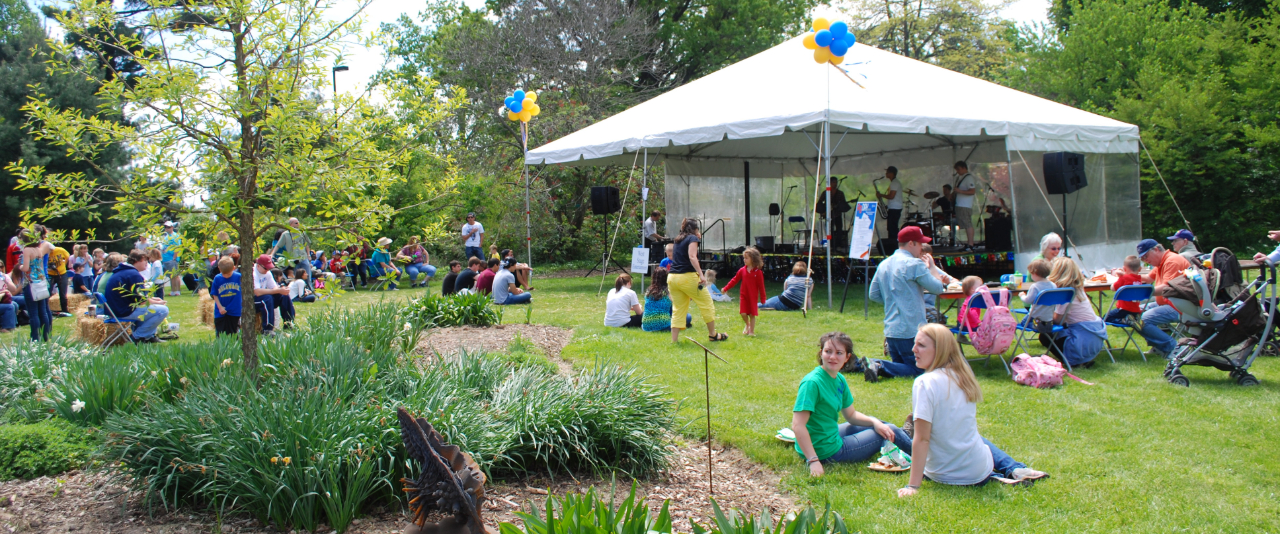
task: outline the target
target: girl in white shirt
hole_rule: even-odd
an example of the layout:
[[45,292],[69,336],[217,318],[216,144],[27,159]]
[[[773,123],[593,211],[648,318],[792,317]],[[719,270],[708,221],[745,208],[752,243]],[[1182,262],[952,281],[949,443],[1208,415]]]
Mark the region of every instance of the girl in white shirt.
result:
[[982,399],[980,388],[952,333],[943,325],[927,324],[920,327],[913,346],[917,367],[927,371],[915,380],[912,391],[914,426],[911,473],[908,485],[897,492],[901,498],[916,494],[925,476],[934,482],[951,485],[982,485],[996,475],[1027,485],[1048,475],[1016,461],[978,433],[976,421],[976,403]]
[[606,301],[606,314],[603,325],[610,327],[623,327],[638,328],[642,325],[643,309],[638,300],[636,293],[631,289],[632,279],[628,273],[621,273],[615,281],[615,288],[608,293]]

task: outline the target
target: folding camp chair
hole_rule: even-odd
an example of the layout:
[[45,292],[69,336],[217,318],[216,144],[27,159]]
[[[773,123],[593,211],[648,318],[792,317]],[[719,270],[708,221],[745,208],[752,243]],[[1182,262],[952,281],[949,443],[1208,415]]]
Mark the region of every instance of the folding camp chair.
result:
[[[992,354],[983,355],[979,354],[972,358],[967,356],[964,351],[964,345],[972,345],[969,341],[966,329],[958,325],[963,319],[963,313],[958,313],[957,327],[950,329],[953,334],[957,336],[957,342],[959,343],[962,355],[966,357],[966,360],[972,362],[980,359],[984,360],[984,365],[988,365]],[[968,300],[968,309],[986,309],[986,302],[979,293],[975,292]],[[999,356],[1007,374],[1011,375],[1011,371],[1004,357],[1003,352]],[[999,299],[998,295],[992,294],[993,299],[998,305]],[[975,332],[977,328],[975,324],[972,328]],[[964,310],[966,309],[963,305],[960,309]],[[1008,298],[1012,300],[1012,293]]]
[[380,270],[372,260],[365,260],[366,269],[371,279],[370,291],[377,291],[385,289],[388,284],[392,282],[394,278],[391,273],[384,273],[380,276],[374,276]]
[[104,336],[104,340],[100,347],[104,348],[112,345],[118,339],[130,340],[131,332],[125,328],[126,323],[136,328],[140,321],[126,320],[120,320],[106,303],[105,295],[99,292],[93,292],[97,305],[106,311],[103,323],[107,325],[108,333]]
[[[1017,339],[1015,352],[1031,353],[1030,342],[1026,337],[1030,334],[1038,334],[1042,333],[1034,327],[1032,316],[1043,306],[1056,306],[1070,303],[1075,295],[1075,288],[1057,288],[1039,293],[1031,304],[1028,312],[1018,324],[1017,329]],[[1065,329],[1060,325],[1054,324],[1049,332],[1044,332],[1053,336]],[[1071,367],[1064,358],[1063,362],[1070,371]]]
[[[1107,313],[1117,308],[1119,302],[1145,302],[1151,298],[1154,290],[1153,286],[1144,284],[1124,286],[1118,289],[1113,296],[1113,302]],[[1107,326],[1121,329],[1127,336],[1126,343],[1119,349],[1122,353],[1132,343],[1142,356],[1144,361],[1148,361],[1145,354],[1134,338],[1136,327],[1132,324],[1106,322]],[[1114,364],[1113,348],[1108,338],[1106,344],[1108,353]]]

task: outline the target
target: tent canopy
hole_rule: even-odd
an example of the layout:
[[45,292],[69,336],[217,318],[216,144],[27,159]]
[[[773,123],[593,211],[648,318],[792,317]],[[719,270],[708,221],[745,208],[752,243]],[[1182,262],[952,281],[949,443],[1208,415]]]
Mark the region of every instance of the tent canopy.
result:
[[890,159],[899,167],[942,164],[953,157],[954,149],[961,148],[975,161],[1006,161],[1006,150],[1035,151],[1065,150],[1090,153],[1136,153],[1137,127],[858,43],[845,57],[844,69],[863,86],[859,87],[835,66],[816,64],[798,37],[557,140],[528,152],[526,163],[584,165],[631,164],[635,157],[625,155],[647,147],[653,163],[657,158],[714,164],[718,161],[769,161],[795,164],[768,166],[790,176],[812,176],[823,120],[831,121],[833,172],[840,174],[864,173]]

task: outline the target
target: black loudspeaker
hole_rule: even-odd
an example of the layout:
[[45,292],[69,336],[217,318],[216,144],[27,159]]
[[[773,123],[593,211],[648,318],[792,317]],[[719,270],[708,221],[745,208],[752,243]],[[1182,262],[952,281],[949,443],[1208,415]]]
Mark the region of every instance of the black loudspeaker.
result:
[[1043,168],[1044,178],[1047,194],[1068,194],[1087,186],[1087,180],[1084,167],[1086,157],[1082,154],[1066,152],[1052,152],[1043,154]]
[[773,253],[775,244],[774,236],[755,236],[756,248],[763,253]]
[[1013,251],[1013,246],[1012,236],[1013,230],[1012,218],[1008,217],[992,217],[985,220],[985,250],[995,252]]
[[593,214],[598,215],[602,215],[614,213],[620,210],[619,188],[610,186],[593,186],[591,189],[591,206]]
[[777,216],[781,213],[779,203],[770,203],[768,207],[768,214],[771,216]]

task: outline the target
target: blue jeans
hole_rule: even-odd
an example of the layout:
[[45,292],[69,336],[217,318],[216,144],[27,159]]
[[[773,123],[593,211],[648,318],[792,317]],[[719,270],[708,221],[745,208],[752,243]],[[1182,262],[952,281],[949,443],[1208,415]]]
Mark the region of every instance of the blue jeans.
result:
[[510,294],[502,305],[507,305],[526,304],[531,302],[532,294],[527,292],[519,294]]
[[419,274],[425,275],[424,285],[428,280],[436,275],[437,268],[429,264],[415,263],[406,266],[404,270],[409,275],[411,286],[414,285]]
[[51,335],[53,319],[51,311],[48,304],[48,299],[38,301],[34,301],[29,284],[23,288],[23,296],[26,309],[29,316],[29,324],[31,331],[31,337],[32,341],[48,341]]
[[16,313],[19,305],[15,302],[10,303],[0,303],[0,329],[5,330],[14,330],[17,326],[17,317]]
[[1015,460],[984,437],[983,441],[989,448],[991,452],[993,460],[993,470],[995,474],[1001,474],[1007,477],[1011,477],[1013,469],[1027,468],[1027,465]]
[[360,281],[360,285],[363,286],[367,285],[368,273],[366,264],[362,261],[352,261],[347,264],[347,269],[352,281],[354,287],[357,277]]
[[885,338],[892,361],[877,360],[886,374],[893,377],[914,377],[922,375],[924,370],[916,367],[916,361],[913,351],[914,339],[902,338]]
[[169,310],[166,306],[153,304],[148,306],[135,308],[132,314],[126,317],[120,317],[120,321],[133,321],[137,323],[133,330],[132,336],[135,340],[149,338],[155,336],[158,326],[166,319],[169,314]]
[[800,308],[792,308],[777,296],[769,298],[764,304],[759,307],[762,309],[769,309],[783,311],[794,311]]
[[1179,321],[1180,315],[1175,308],[1169,305],[1160,305],[1145,311],[1142,315],[1143,325],[1139,331],[1151,347],[1168,357],[1176,349],[1176,341],[1170,336],[1160,329],[1159,325],[1175,323]]
[[463,264],[465,265],[471,257],[475,257],[485,261],[486,257],[481,248],[477,246],[466,246],[465,248]]
[[268,332],[273,331],[275,320],[275,308],[274,295],[260,295],[254,297],[255,307],[263,332]]
[[[370,264],[369,269],[370,275],[375,278],[380,278],[386,275],[386,270],[376,264]],[[395,282],[399,280],[402,272],[397,272],[394,280],[389,283],[387,287],[390,289],[394,289],[397,287]]]
[[[839,425],[838,430],[843,442],[841,449],[831,456],[822,460],[824,463],[835,462],[860,462],[877,456],[885,440],[870,427],[856,426],[849,423],[843,423]],[[912,447],[912,441],[903,430],[892,424],[887,424],[894,432],[894,444],[909,455]]]

